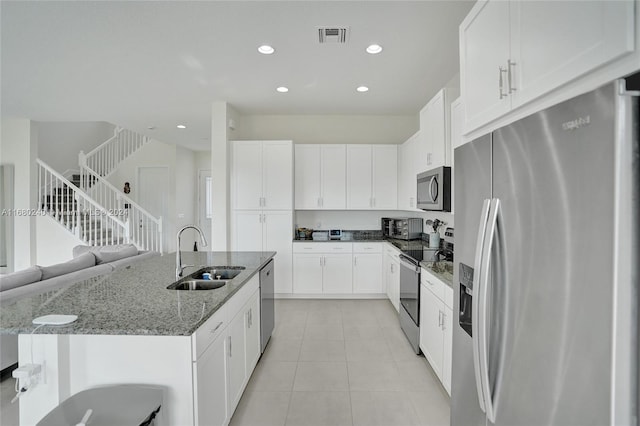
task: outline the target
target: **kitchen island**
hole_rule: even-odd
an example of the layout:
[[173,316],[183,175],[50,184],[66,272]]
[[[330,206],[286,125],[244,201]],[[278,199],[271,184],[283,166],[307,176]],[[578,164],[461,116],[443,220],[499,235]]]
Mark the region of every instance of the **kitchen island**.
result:
[[[195,291],[170,290],[166,287],[175,281],[175,257],[170,254],[149,259],[99,278],[80,282],[52,292],[31,296],[2,306],[0,313],[0,332],[4,334],[19,334],[19,364],[34,363],[44,366],[38,384],[20,398],[20,418],[23,425],[34,424],[67,397],[87,388],[109,384],[136,383],[164,386],[165,397],[158,423],[174,425],[221,424],[228,422],[260,355],[259,271],[275,256],[275,252],[183,252],[183,263],[196,265],[185,270],[185,276],[205,266],[241,266],[245,268],[235,278],[219,289]],[[44,326],[37,329],[32,323],[33,318],[49,314],[78,315],[77,321],[65,326]]]

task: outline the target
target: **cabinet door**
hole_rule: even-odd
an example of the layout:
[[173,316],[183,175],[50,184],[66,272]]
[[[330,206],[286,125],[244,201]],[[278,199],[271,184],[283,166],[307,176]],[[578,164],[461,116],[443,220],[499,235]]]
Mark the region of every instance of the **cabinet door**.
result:
[[[320,208],[321,188],[321,145],[307,145],[297,144],[295,147],[295,209],[316,209]],[[343,181],[343,195],[345,185]]]
[[373,145],[372,150],[373,163],[372,184],[372,204],[375,209],[397,209],[397,145]]
[[[465,133],[487,123],[505,113],[511,109],[510,97],[506,93],[506,69],[509,56],[509,16],[510,2],[499,0],[483,0],[476,3],[460,26],[460,77],[461,88],[465,101]],[[503,96],[500,95],[500,78],[503,84]]]
[[346,169],[346,145],[321,145],[321,170],[322,190],[320,204],[320,209],[330,209],[337,210],[346,208]]
[[293,254],[293,293],[298,294],[322,294],[322,271],[323,273],[322,263],[323,259],[321,254]]
[[229,414],[233,413],[242,394],[246,375],[246,345],[245,347],[246,338],[245,334],[246,330],[246,310],[239,311],[228,326],[227,348],[228,358],[228,410]]
[[237,141],[233,143],[233,165],[234,205],[234,209],[260,209],[262,204],[263,190],[262,165],[262,146],[260,141]]
[[226,424],[227,415],[227,379],[226,375],[227,367],[227,334],[222,334],[206,349],[194,364],[194,373],[197,399],[196,424],[201,425],[222,425]]
[[263,144],[263,210],[279,210],[292,209],[293,205],[293,162],[292,141],[264,141]]
[[391,275],[392,297],[391,301],[396,310],[399,311],[400,301],[400,265],[398,260],[393,259],[391,265]]
[[358,209],[367,210],[372,208],[372,152],[371,145],[347,145],[346,149],[347,153],[347,209]]
[[275,279],[274,288],[276,293],[292,293],[292,264],[293,214],[290,209],[289,211],[264,211],[263,216],[264,242],[263,246],[265,251],[276,251],[275,262]]
[[247,304],[245,312],[245,320],[246,328],[245,332],[246,340],[246,354],[245,359],[247,376],[250,376],[254,369],[257,363],[261,353],[260,326],[260,296],[259,291],[256,291]]
[[423,285],[420,292],[420,347],[438,377],[442,377],[443,347],[442,317],[443,305],[427,287]]
[[382,254],[366,254],[354,253],[353,256],[354,263],[353,270],[353,293],[372,293],[376,294],[383,293],[382,276]]
[[410,171],[407,165],[409,164],[413,164],[413,159],[410,158],[408,151],[412,138],[410,138],[398,147],[398,170],[397,193],[398,210],[410,210],[410,191],[407,184],[409,180]]
[[383,286],[384,291],[386,294],[390,302],[391,300],[391,257],[385,254],[384,253],[382,263],[383,273],[383,277],[384,281]]
[[323,293],[333,294],[336,293],[341,293],[348,294],[353,293],[352,276],[353,272],[352,263],[352,254],[323,254]]
[[451,385],[452,363],[452,337],[453,317],[453,313],[452,309],[445,306],[444,308],[443,329],[443,357],[442,380],[443,385],[447,392],[451,395]]
[[575,1],[517,1],[511,3],[511,59],[516,64],[512,66],[512,106],[516,107],[536,98],[572,80],[633,50],[634,36],[633,24],[634,12],[633,1],[589,1],[576,3]]
[[233,251],[263,251],[263,233],[262,228],[263,215],[261,211],[234,211],[234,218],[233,231],[234,237],[233,239],[234,243]]
[[455,164],[454,160],[455,156],[454,154],[455,148],[463,144],[462,132],[463,130],[464,114],[462,97],[458,97],[451,105],[450,110],[450,124],[451,146],[450,155],[452,171],[451,176],[452,181],[451,184],[451,214],[453,214],[455,210],[455,195],[454,191],[455,187]]
[[448,160],[446,150],[448,144],[446,128],[447,122],[447,114],[445,108],[445,89],[441,89],[429,102],[429,107],[427,111],[428,117],[429,131],[428,135],[429,139],[428,144],[428,164],[430,168],[434,168],[446,165],[448,165]]

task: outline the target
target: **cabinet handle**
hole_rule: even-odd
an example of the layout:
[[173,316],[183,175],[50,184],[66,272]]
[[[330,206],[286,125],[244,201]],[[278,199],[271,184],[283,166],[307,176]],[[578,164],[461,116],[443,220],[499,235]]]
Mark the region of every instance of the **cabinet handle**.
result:
[[220,328],[223,323],[224,322],[220,322],[220,324],[219,322],[215,328],[210,330],[210,333],[214,333]]
[[507,94],[503,93],[503,85],[504,87],[503,74],[508,72],[507,71],[507,70],[501,66],[499,66],[499,99],[503,99],[503,98],[507,97]]
[[357,266],[357,256],[354,256],[354,266]]
[[323,207],[323,197],[320,197],[320,207]]
[[513,80],[512,73],[512,67],[515,67],[516,63],[511,61],[509,58],[508,63],[508,73],[507,77],[508,81],[508,91],[509,95],[517,90],[512,84],[512,78]]
[[321,257],[319,258],[320,266],[323,266],[323,257]]
[[231,359],[232,355],[232,336],[229,336],[229,356]]
[[390,267],[391,267],[390,270],[391,268],[391,273],[394,273],[394,264],[391,264]]
[[446,314],[443,311],[442,314],[442,329],[443,331],[446,330],[445,323]]
[[439,312],[438,327],[442,327],[442,313],[440,310]]
[[317,207],[320,207],[321,205],[320,197],[318,197],[317,200]]

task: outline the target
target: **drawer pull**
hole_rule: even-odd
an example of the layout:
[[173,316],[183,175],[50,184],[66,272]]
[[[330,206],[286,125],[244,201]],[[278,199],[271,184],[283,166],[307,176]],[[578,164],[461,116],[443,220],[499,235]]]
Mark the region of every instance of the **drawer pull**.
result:
[[213,334],[214,333],[222,326],[223,322],[221,322],[217,324],[215,328],[211,329],[210,332],[211,333]]

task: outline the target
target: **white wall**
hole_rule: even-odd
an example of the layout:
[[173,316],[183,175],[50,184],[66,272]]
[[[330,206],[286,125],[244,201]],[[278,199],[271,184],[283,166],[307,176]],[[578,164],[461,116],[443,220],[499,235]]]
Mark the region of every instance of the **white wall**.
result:
[[[196,224],[198,177],[195,152],[185,148],[176,147],[176,231],[186,225],[192,225]],[[181,241],[181,250],[192,250],[194,241],[198,241],[198,245],[199,249],[206,250],[201,248],[200,240],[197,234],[194,230],[188,229],[182,234]]]
[[295,143],[307,144],[316,143],[383,144],[399,144],[405,141],[419,129],[419,119],[417,114],[402,116],[347,115],[254,115],[242,116],[238,123],[238,139],[247,140],[291,140]]
[[[37,173],[36,166],[38,133],[36,124],[27,119],[2,117],[0,133],[0,162],[15,166],[14,183],[14,208],[19,209],[35,209],[37,205]],[[35,264],[36,258],[36,232],[35,215],[14,217],[13,265],[13,270],[19,270],[24,269]]]
[[86,244],[49,216],[38,216],[36,219],[36,247],[36,261],[39,266],[47,266],[68,261],[73,258],[72,251],[74,246]]
[[113,136],[115,126],[106,122],[36,122],[38,129],[38,154],[40,158],[58,172],[63,173],[67,170],[79,170],[78,153],[82,150],[87,153]]

